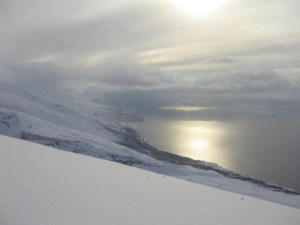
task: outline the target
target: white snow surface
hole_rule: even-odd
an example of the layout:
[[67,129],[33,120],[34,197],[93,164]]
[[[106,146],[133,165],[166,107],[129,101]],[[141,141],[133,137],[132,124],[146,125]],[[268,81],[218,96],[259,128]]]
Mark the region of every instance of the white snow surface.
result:
[[111,162],[104,160],[61,151],[40,145],[0,135],[0,180],[1,184],[0,195],[0,224],[7,225],[26,225],[95,224],[108,224],[112,225],[125,224],[141,224],[145,225],[160,224],[166,225],[187,224],[227,224],[236,225],[245,224],[299,225],[300,217],[300,210],[238,194],[229,192],[198,184]]

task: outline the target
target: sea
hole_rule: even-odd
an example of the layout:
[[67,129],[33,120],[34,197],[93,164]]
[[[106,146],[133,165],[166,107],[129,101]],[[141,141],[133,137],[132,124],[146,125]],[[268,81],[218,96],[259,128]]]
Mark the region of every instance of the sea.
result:
[[209,162],[213,162],[224,168],[238,173],[243,175],[247,175],[296,190],[300,190],[300,115],[296,113],[257,114],[253,113],[249,114],[239,114],[233,113],[214,114],[215,110],[211,110],[194,108],[182,109],[175,108],[173,109],[165,109],[153,112],[143,114],[145,121],[138,124],[137,129],[140,134],[146,138],[148,143],[163,151],[170,152],[179,155]]

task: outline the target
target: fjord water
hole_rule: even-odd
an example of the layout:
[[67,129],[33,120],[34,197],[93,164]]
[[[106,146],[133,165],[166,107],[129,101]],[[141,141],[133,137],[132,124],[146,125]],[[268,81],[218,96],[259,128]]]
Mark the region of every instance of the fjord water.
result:
[[239,117],[230,117],[224,119],[202,118],[195,119],[195,117],[172,115],[168,116],[165,111],[163,117],[160,113],[144,114],[145,121],[138,125],[138,132],[147,138],[147,142],[161,150],[188,157],[195,159],[216,163],[224,168],[244,175],[249,175],[267,181],[298,190],[300,189],[300,116],[296,114],[282,115],[250,115]]

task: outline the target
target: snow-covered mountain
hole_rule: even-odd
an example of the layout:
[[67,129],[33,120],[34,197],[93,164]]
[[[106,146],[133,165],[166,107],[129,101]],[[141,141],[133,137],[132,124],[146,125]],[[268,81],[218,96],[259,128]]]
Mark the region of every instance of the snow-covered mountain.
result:
[[300,220],[300,210],[238,194],[228,192],[202,185],[184,181],[167,176],[114,163],[108,161],[60,151],[36,144],[14,139],[0,135],[0,179],[1,183],[0,196],[0,224],[13,225],[28,224],[32,225],[63,224],[108,224],[112,225],[125,224],[162,224],[166,225],[199,224],[218,224],[245,225],[249,224],[298,225]]
[[109,160],[144,169],[154,172],[179,178],[229,191],[252,196],[290,206],[300,208],[300,194],[299,192],[262,181],[247,176],[243,176],[224,169],[215,164],[191,159],[160,151],[154,147],[147,144],[134,128],[135,124],[143,119],[142,118],[121,110],[111,105],[103,105],[103,102],[98,99],[93,102],[73,99],[67,102],[62,102],[41,96],[11,85],[4,84],[0,84],[0,134],[30,141],[63,150]]

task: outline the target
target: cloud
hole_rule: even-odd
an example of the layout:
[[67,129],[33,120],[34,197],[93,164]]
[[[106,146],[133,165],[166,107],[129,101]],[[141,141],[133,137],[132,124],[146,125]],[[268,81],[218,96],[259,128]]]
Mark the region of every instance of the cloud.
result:
[[114,64],[105,68],[97,68],[95,72],[97,73],[93,75],[93,78],[96,82],[114,87],[123,87],[127,88],[129,87],[133,88],[152,87],[159,84],[159,77],[163,75],[160,72],[150,68],[145,67],[135,64]]
[[15,85],[39,94],[46,96],[54,98],[62,99],[70,97],[70,88],[69,86],[73,79],[70,75],[68,71],[63,68],[53,64],[45,63],[36,63],[32,64],[9,64],[5,65],[6,71],[0,71],[10,75],[10,80],[5,82],[11,83]]
[[211,58],[205,61],[208,63],[232,63],[235,61],[233,60],[229,57],[223,56],[219,57]]
[[[267,71],[230,71],[226,73],[204,73],[193,76],[183,77],[175,77],[167,75],[162,72],[158,72],[151,76],[149,70],[148,73],[142,72],[141,68],[134,70],[134,66],[131,65],[129,70],[119,67],[120,70],[112,70],[104,76],[95,76],[93,84],[84,90],[84,94],[90,98],[95,98],[98,96],[104,96],[112,99],[120,105],[128,110],[141,111],[152,111],[158,108],[168,105],[186,105],[191,106],[195,105],[213,107],[219,107],[217,110],[221,110],[220,107],[231,108],[233,110],[241,110],[241,108],[249,111],[252,106],[252,111],[259,112],[259,106],[265,110],[265,107],[274,108],[273,105],[278,105],[278,108],[293,108],[293,104],[300,100],[299,97],[292,98],[295,94],[295,83],[288,79],[286,75],[271,70]],[[214,111],[214,115],[220,115]],[[226,111],[226,115],[232,115]],[[196,114],[191,116],[195,118]],[[143,71],[147,71],[145,67]]]
[[[168,16],[167,10],[163,5],[161,10],[155,3],[145,2],[146,3],[135,2],[135,6],[131,5],[129,0],[127,5],[122,1],[112,6],[106,1],[96,3],[92,0],[84,1],[84,5],[78,1],[71,1],[62,5],[60,1],[47,2],[42,4],[35,1],[31,1],[26,3],[30,7],[25,7],[22,2],[9,4],[8,11],[3,14],[3,18],[0,23],[2,40],[1,46],[0,59],[6,62],[20,62],[37,61],[45,59],[60,63],[67,62],[77,62],[84,63],[87,57],[99,56],[99,60],[109,58],[112,54],[116,57],[134,54],[134,48],[145,48],[148,42],[158,36],[177,26],[176,22],[173,17]],[[99,13],[91,12],[92,5],[99,11]],[[162,9],[165,13],[159,13]],[[85,8],[89,8],[86,13]],[[79,9],[83,6],[83,10]]]
[[279,76],[276,72],[272,71],[256,71],[252,72],[251,71],[247,72],[238,72],[220,74],[215,75],[211,74],[207,76],[208,75],[203,74],[197,75],[189,79],[190,83],[195,85],[201,89],[201,88],[208,91],[214,91],[220,93],[232,92],[247,93],[273,92],[285,90],[289,90],[291,87],[291,83],[285,77]]
[[170,2],[161,0],[143,1],[133,0],[101,1],[89,0],[85,1],[73,0],[62,3],[58,0],[48,1],[31,0],[27,1],[15,0],[17,1],[0,1],[0,69],[2,82],[11,82],[41,94],[58,97],[71,90],[73,94],[82,93],[90,98],[100,95],[106,95],[132,106],[147,108],[173,104],[183,104],[232,105],[238,102],[248,102],[255,99],[255,103],[274,100],[299,101],[299,79],[300,65],[299,61],[300,33],[297,22],[300,18],[298,10],[300,2],[295,0],[257,1],[232,1],[217,12],[206,17],[189,15],[174,6]]

